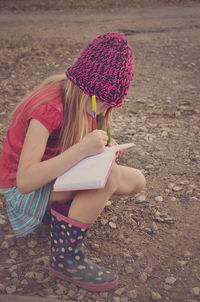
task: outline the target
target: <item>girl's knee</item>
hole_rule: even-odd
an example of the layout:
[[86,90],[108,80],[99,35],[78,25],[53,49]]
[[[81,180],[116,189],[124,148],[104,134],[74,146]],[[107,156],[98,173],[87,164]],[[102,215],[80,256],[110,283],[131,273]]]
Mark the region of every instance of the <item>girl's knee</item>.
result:
[[118,187],[120,178],[120,172],[117,164],[114,164],[111,171],[106,184],[105,189],[106,190],[110,193],[111,196],[114,192],[115,192]]
[[135,193],[138,193],[142,191],[146,185],[146,180],[144,175],[140,170],[136,170],[136,174],[135,181],[136,179],[135,188]]

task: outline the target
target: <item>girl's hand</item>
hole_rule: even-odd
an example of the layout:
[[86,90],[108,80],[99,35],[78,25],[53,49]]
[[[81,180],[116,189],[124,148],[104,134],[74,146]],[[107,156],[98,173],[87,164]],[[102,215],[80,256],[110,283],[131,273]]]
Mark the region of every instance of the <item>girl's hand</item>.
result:
[[[110,147],[116,145],[117,143],[112,137],[108,145]],[[122,154],[122,150],[121,150],[117,152],[117,158],[119,158]]]
[[102,130],[94,130],[88,134],[79,142],[79,146],[83,149],[86,155],[86,156],[90,156],[95,155],[104,151],[105,147],[105,146],[107,143],[108,137],[106,132]]
[[110,147],[116,145],[117,145],[117,143],[112,137],[108,145]]

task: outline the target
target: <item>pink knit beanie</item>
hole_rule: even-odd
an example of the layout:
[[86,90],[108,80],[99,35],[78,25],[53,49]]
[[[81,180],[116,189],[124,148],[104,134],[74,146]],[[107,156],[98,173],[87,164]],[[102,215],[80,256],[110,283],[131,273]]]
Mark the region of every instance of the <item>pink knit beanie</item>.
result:
[[70,67],[66,72],[67,77],[76,85],[85,92],[89,96],[95,95],[99,101],[113,107],[118,107],[122,106],[125,97],[129,90],[134,73],[134,57],[132,49],[122,33],[114,32],[101,35],[91,42],[83,51],[73,66]]

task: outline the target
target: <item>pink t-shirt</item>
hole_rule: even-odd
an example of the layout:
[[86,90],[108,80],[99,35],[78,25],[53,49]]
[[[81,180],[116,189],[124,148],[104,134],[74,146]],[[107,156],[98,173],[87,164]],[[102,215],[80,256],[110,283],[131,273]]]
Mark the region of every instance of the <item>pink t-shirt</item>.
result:
[[[19,105],[14,115],[13,120],[7,132],[2,151],[0,158],[0,188],[6,188],[16,186],[16,178],[17,170],[21,152],[23,146],[26,133],[31,119],[35,119],[39,121],[46,127],[49,132],[49,136],[46,149],[42,160],[48,159],[54,156],[59,153],[59,146],[58,139],[63,119],[63,109],[62,98],[59,92],[59,86],[57,91],[54,86],[54,89],[42,90],[42,94],[38,95],[37,96],[37,92],[33,93],[32,95]],[[35,107],[35,105],[43,101],[43,100],[47,100],[47,101]]]

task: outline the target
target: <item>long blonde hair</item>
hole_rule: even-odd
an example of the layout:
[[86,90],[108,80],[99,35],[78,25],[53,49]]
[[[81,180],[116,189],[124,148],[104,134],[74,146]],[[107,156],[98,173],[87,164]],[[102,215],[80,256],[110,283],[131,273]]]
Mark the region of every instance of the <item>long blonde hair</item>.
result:
[[[40,102],[35,102],[31,110],[31,112],[37,107],[41,104],[60,96],[62,97],[63,109],[63,121],[60,133],[59,140],[59,148],[61,152],[67,149],[71,146],[79,142],[90,130],[89,123],[92,122],[92,118],[88,118],[88,116],[86,113],[86,103],[88,96],[68,79],[67,79],[65,74],[48,77],[35,91],[34,91],[24,104],[18,115],[18,118],[26,106],[27,103],[36,98],[40,97],[41,93],[47,97],[43,97]],[[112,108],[110,107],[105,113],[104,120],[101,129],[105,130],[110,126],[112,118]],[[19,104],[16,109],[21,105]],[[97,119],[98,122],[98,116]]]

